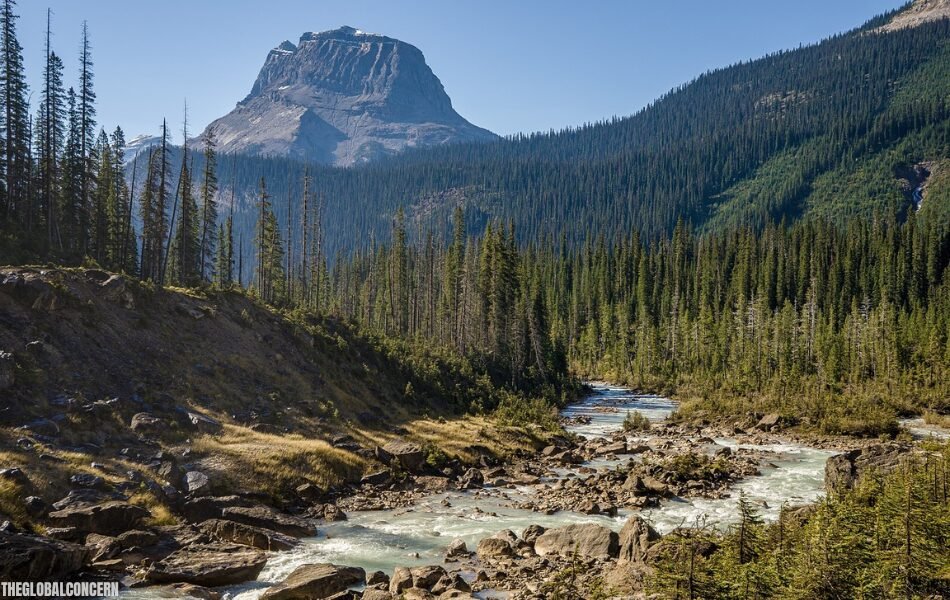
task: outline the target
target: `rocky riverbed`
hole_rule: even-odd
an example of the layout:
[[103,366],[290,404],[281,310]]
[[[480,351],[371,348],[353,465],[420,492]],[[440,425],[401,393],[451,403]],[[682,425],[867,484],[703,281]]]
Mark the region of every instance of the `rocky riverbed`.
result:
[[[75,492],[44,510],[47,538],[3,530],[6,550],[0,558],[0,576],[63,578],[85,568],[85,576],[124,581],[126,600],[173,597],[256,599],[261,598],[440,598],[477,597],[546,598],[565,574],[599,581],[631,594],[653,556],[663,551],[662,535],[705,514],[708,523],[724,527],[736,517],[736,501],[740,492],[757,505],[766,518],[775,518],[782,505],[807,505],[824,494],[826,479],[834,485],[849,485],[862,469],[885,466],[910,449],[908,445],[857,444],[838,454],[842,439],[791,440],[768,414],[747,427],[719,424],[702,427],[666,424],[665,420],[675,406],[663,397],[637,395],[621,388],[598,385],[588,397],[562,412],[568,436],[539,451],[499,464],[486,456],[474,467],[451,463],[438,469],[426,463],[423,449],[405,440],[368,450],[343,435],[333,444],[368,454],[391,467],[365,476],[361,484],[329,493],[304,485],[298,489],[298,505],[277,510],[250,496],[206,496],[199,476],[193,474],[176,506],[176,525],[144,527],[147,511],[128,502],[128,492],[107,489],[96,481],[77,481]],[[624,419],[636,410],[651,423],[624,433]],[[22,475],[7,469],[0,476],[8,480]],[[16,558],[32,555],[29,566]]]

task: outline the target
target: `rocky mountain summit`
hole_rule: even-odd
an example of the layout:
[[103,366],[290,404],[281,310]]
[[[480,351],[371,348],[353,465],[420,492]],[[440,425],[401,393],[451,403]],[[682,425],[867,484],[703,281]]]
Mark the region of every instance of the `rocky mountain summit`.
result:
[[888,23],[875,31],[885,32],[914,27],[936,20],[950,18],[950,0],[915,0],[905,9],[896,14]]
[[454,142],[496,139],[495,134],[471,124],[456,112],[440,81],[428,66],[420,49],[402,41],[344,26],[336,30],[304,33],[297,44],[287,41],[270,51],[249,95],[231,112],[210,124],[215,131],[221,151],[286,156],[339,165],[353,165],[394,153],[408,147],[436,145]]

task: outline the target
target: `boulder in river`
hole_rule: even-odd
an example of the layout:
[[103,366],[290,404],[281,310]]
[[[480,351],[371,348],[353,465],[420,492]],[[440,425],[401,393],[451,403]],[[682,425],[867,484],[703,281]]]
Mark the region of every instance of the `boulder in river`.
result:
[[480,540],[477,546],[476,552],[479,559],[485,561],[490,561],[502,558],[509,558],[515,556],[515,551],[511,544],[506,540],[498,537],[490,537]]
[[410,574],[412,578],[413,587],[421,589],[429,590],[447,574],[446,570],[440,566],[434,565],[432,566],[423,566],[410,568]]
[[169,585],[161,589],[164,591],[166,590],[175,597],[190,598],[195,598],[201,600],[221,600],[222,596],[220,592],[208,589],[204,587],[191,584],[186,584],[181,583]]
[[261,600],[298,600],[321,599],[329,598],[346,591],[351,586],[362,585],[365,581],[365,572],[362,568],[333,565],[328,563],[302,565],[297,568],[282,582],[264,592]]
[[641,480],[643,488],[649,494],[660,496],[671,496],[672,493],[668,485],[650,476],[643,476]]
[[484,475],[479,469],[469,468],[462,477],[459,478],[458,484],[459,488],[463,490],[481,488],[484,484]]
[[213,539],[225,542],[230,542],[270,551],[282,551],[291,549],[300,544],[298,539],[278,532],[233,521],[222,519],[211,519],[200,523],[199,529]]
[[371,586],[380,585],[384,585],[388,587],[390,581],[390,577],[386,573],[382,571],[375,571],[368,575],[366,579],[366,585]]
[[265,552],[245,546],[230,544],[193,544],[177,550],[161,560],[153,564],[146,574],[146,579],[153,583],[190,583],[195,585],[213,587],[236,584],[256,579],[267,561]]
[[455,539],[449,546],[446,551],[445,556],[445,560],[457,560],[461,558],[466,558],[470,555],[466,543],[461,539]]
[[545,528],[539,525],[534,524],[529,526],[522,532],[522,539],[529,545],[533,546],[538,537],[540,537],[546,530]]
[[409,569],[404,567],[396,567],[390,579],[389,588],[390,593],[395,596],[399,596],[403,591],[412,587],[413,578]]
[[602,526],[594,524],[574,524],[563,527],[548,530],[536,539],[534,546],[535,551],[539,556],[555,555],[570,557],[576,552],[578,557],[590,559],[605,559],[616,558],[619,553],[619,538],[618,534]]
[[598,447],[596,451],[597,455],[616,454],[625,454],[627,451],[627,446],[626,441],[621,440]]
[[306,520],[279,512],[267,506],[258,505],[249,507],[235,506],[224,508],[221,514],[222,518],[257,527],[273,530],[286,535],[297,537],[308,537],[316,534],[316,529]]

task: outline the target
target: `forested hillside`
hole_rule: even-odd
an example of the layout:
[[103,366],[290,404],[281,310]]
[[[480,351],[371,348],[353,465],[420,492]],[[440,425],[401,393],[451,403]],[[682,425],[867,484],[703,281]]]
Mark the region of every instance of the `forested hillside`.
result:
[[859,434],[895,433],[897,414],[947,413],[950,376],[950,278],[950,227],[935,220],[920,222],[913,211],[903,223],[893,212],[839,226],[809,218],[792,226],[768,226],[759,232],[747,227],[700,235],[681,223],[670,238],[647,245],[637,232],[610,247],[600,235],[572,249],[566,246],[516,248],[514,229],[489,226],[483,236],[464,238],[460,224],[448,246],[429,239],[410,246],[398,220],[392,244],[341,262],[329,276],[320,302],[328,311],[390,335],[406,336],[488,357],[522,379],[543,381],[545,374],[556,370],[564,352],[574,372],[647,389],[674,391],[684,402],[681,417],[708,417],[772,412],[830,433]]
[[[411,236],[430,227],[447,233],[455,207],[463,206],[470,231],[481,231],[492,217],[517,222],[519,241],[564,237],[574,245],[595,233],[615,242],[636,228],[647,240],[670,234],[679,219],[705,231],[732,225],[754,226],[814,214],[838,221],[884,209],[902,212],[914,204],[914,189],[922,185],[921,218],[933,212],[946,219],[948,142],[950,138],[950,25],[946,19],[892,32],[874,30],[890,17],[883,15],[856,31],[821,42],[708,73],[669,93],[631,117],[561,131],[519,137],[486,144],[463,144],[408,152],[377,163],[354,169],[311,168],[313,194],[322,200],[326,250],[331,254],[387,238],[397,209],[403,207]],[[236,229],[250,239],[259,177],[265,176],[280,220],[299,223],[305,164],[235,155],[220,162],[224,200],[236,189]]]
[[[200,147],[173,148],[165,123],[159,145],[135,155],[127,180],[122,130],[95,133],[95,98],[88,42],[79,54],[77,91],[64,85],[62,60],[48,48],[39,113],[30,129],[12,0],[0,12],[5,76],[0,79],[6,124],[0,246],[5,261],[88,262],[165,286],[243,288],[273,307],[304,309],[353,321],[362,329],[454,350],[497,386],[555,400],[570,390],[567,370],[705,399],[702,410],[731,413],[768,408],[793,413],[835,432],[874,433],[892,429],[897,412],[946,411],[948,214],[950,187],[950,19],[887,32],[878,29],[890,16],[874,19],[858,31],[703,75],[631,117],[557,133],[415,151],[360,168],[340,169],[245,156],[217,155],[213,130],[201,137]],[[854,401],[830,406],[824,400],[841,395]]]

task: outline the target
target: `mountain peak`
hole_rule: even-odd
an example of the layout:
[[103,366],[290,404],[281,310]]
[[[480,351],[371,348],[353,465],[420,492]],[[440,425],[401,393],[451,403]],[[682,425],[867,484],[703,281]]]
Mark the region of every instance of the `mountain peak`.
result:
[[378,34],[368,33],[350,26],[319,32],[304,32],[296,45],[287,40],[271,50],[248,96],[230,113],[212,123],[222,151],[286,156],[340,165],[352,165],[397,152],[407,147],[435,145],[459,141],[491,140],[497,136],[468,122],[456,112],[438,77],[429,68],[421,51],[410,44]]
[[886,24],[875,31],[886,32],[920,26],[925,23],[950,17],[950,0],[915,0],[905,9],[899,12]]

